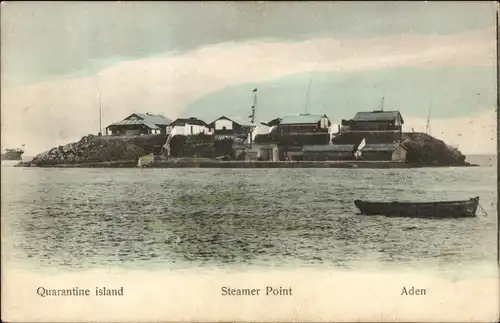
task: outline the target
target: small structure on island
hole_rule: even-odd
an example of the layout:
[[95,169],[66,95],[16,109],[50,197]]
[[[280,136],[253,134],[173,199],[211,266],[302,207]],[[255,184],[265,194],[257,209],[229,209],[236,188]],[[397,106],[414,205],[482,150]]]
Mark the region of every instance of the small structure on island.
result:
[[353,119],[347,121],[343,120],[342,125],[350,128],[344,130],[355,131],[401,131],[404,123],[402,116],[399,111],[391,111],[375,110],[377,111],[365,112],[357,112],[353,118]]
[[328,133],[328,128],[330,127],[331,123],[327,116],[324,114],[307,114],[289,115],[284,117],[280,120],[278,125],[280,133],[284,135],[305,134]]
[[381,161],[406,162],[407,158],[407,148],[403,145],[399,143],[394,143],[390,144],[367,144],[359,150],[360,154],[359,158],[360,160]]
[[364,138],[368,144],[390,144],[397,143],[402,141],[402,126],[404,123],[403,117],[399,111],[391,111],[375,110],[377,111],[365,112],[358,112],[351,120],[342,120],[339,131],[332,139],[332,143],[337,144],[356,144],[358,147]]
[[245,160],[270,161],[279,161],[279,149],[277,143],[253,143],[251,147],[245,150]]
[[[279,150],[278,145],[273,139],[270,135],[272,130],[276,127],[263,122],[260,122],[253,127],[252,132],[246,141],[248,147],[245,151],[245,160],[270,161],[279,161]],[[257,142],[256,138],[262,138],[264,139]]]
[[251,133],[251,137],[247,138],[247,142],[255,142],[256,137],[259,135],[266,135],[270,134],[273,128],[267,124],[263,122],[261,122],[253,126]]
[[213,132],[215,136],[219,138],[230,137],[240,137],[244,136],[245,138],[251,131],[252,127],[249,125],[244,125],[233,120],[225,116],[222,116],[208,124],[208,128]]
[[183,135],[209,134],[210,134],[210,130],[207,123],[200,119],[193,117],[188,118],[179,118],[173,121],[170,125],[172,130],[170,134],[174,135],[178,134]]
[[212,141],[211,131],[210,130],[207,123],[200,119],[193,117],[188,118],[178,118],[171,123],[171,130],[163,147],[163,149],[167,157],[182,157],[202,155],[205,156],[210,156],[212,152],[208,152],[209,148],[208,140]]
[[138,158],[138,161],[137,166],[140,167],[148,167],[153,166],[157,164],[161,164],[161,163],[166,161],[167,159],[166,157],[160,154],[159,154],[152,153],[145,156]]
[[152,134],[166,134],[170,132],[170,128],[171,120],[161,114],[141,113],[133,113],[121,121],[116,122],[106,127],[106,135],[121,136],[128,136]]
[[302,150],[303,154],[303,161],[321,161],[344,160],[354,160],[355,145],[345,144],[343,145],[311,145],[303,146]]
[[369,137],[371,141],[375,141],[378,143],[390,143],[396,141],[400,141],[402,137],[402,126],[404,123],[401,113],[398,111],[389,111],[375,110],[377,111],[365,112],[359,112],[350,120],[342,120],[340,129],[340,133],[351,137],[357,134],[360,136]]
[[275,118],[270,121],[265,123],[266,124],[270,127],[275,127],[279,126],[280,122],[281,124],[282,118]]
[[279,142],[281,159],[297,161],[303,160],[303,152],[302,147],[309,145],[327,145],[330,141],[329,127],[331,126],[331,122],[325,114],[313,114],[306,113],[302,114],[284,116],[279,122],[277,126],[277,132],[279,135]]

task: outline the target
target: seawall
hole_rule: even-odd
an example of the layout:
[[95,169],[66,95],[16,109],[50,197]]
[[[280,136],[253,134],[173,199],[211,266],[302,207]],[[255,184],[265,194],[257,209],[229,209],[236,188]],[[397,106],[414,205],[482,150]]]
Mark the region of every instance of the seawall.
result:
[[418,167],[420,166],[398,162],[374,161],[210,161],[184,160],[182,161],[169,161],[149,166],[149,168],[385,168],[411,168]]
[[[142,168],[355,168],[389,169],[393,168],[402,169],[414,168],[432,167],[415,164],[401,162],[381,161],[275,161],[227,161],[205,160],[194,159],[172,160],[164,161],[160,163],[143,166]],[[74,164],[52,164],[36,166],[31,164],[31,167],[58,168],[137,168],[137,161],[121,160],[119,161],[97,162]],[[27,165],[17,165],[14,167],[30,167]],[[478,166],[466,164],[460,166]],[[432,166],[435,167],[451,167],[449,166]]]

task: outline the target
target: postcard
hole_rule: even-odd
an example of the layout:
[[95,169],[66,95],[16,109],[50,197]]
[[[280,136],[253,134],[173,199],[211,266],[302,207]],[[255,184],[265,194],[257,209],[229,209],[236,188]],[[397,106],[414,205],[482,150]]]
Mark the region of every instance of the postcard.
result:
[[498,75],[497,71],[498,7],[496,2],[120,2],[6,2],[1,2],[1,142],[2,321],[11,322],[422,322],[498,322],[500,299],[498,261]]

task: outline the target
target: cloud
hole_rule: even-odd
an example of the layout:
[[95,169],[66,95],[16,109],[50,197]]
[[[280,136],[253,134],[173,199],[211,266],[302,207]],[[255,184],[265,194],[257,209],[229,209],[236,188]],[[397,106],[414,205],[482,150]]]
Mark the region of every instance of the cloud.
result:
[[384,2],[235,2],[118,2],[114,1],[88,2],[83,1],[31,3],[3,1],[1,10],[2,28],[2,80],[10,82],[33,82],[96,71],[128,58],[142,58],[175,50],[180,51],[193,50],[202,46],[232,41],[237,42],[270,38],[281,41],[296,41],[309,38],[328,37],[343,39],[379,37],[379,36],[415,33],[428,35],[457,33],[496,26],[494,2],[449,2],[443,1],[413,2],[388,1]]
[[318,38],[296,43],[268,42],[223,43],[198,49],[184,54],[129,61],[104,70],[92,76],[16,87],[8,87],[2,83],[2,145],[19,145],[24,142],[36,152],[78,138],[91,132],[97,132],[99,127],[99,105],[96,93],[101,92],[103,109],[103,126],[122,118],[133,111],[161,112],[172,118],[177,117],[188,104],[203,96],[231,85],[252,82],[258,82],[312,70],[351,72],[362,70],[402,66],[434,68],[465,66],[495,66],[495,30],[486,29],[481,31],[443,36],[401,35],[358,40],[341,40],[329,38]]

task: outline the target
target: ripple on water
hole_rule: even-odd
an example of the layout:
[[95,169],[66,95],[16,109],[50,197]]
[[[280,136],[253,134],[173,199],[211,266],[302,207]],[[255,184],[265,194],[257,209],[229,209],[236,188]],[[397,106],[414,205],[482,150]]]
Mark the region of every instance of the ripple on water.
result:
[[493,167],[463,169],[422,169],[417,171],[391,170],[288,169],[262,170],[173,169],[131,170],[26,169],[10,168],[2,171],[2,181],[10,186],[2,194],[3,220],[7,227],[9,258],[42,266],[92,267],[99,266],[125,266],[170,267],[180,264],[212,265],[245,264],[262,266],[292,263],[296,265],[327,264],[335,267],[354,268],[377,265],[440,266],[445,263],[470,263],[496,260],[496,225],[494,216],[454,220],[404,219],[358,216],[352,201],[357,198],[427,200],[467,198],[479,195],[488,214],[496,214],[496,171]]

